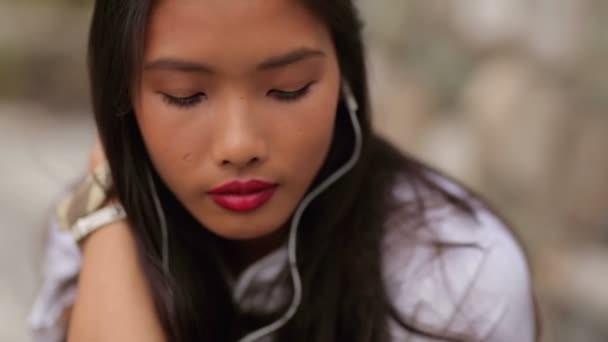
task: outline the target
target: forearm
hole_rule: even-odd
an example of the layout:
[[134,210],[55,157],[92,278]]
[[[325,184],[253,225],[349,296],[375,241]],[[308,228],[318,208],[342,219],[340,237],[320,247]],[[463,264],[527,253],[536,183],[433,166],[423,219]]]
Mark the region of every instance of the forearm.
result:
[[162,329],[157,317],[148,285],[139,263],[134,239],[125,221],[120,221],[104,227],[87,237],[82,246],[83,255],[81,272],[79,277],[78,294],[70,322],[68,341],[107,342],[121,341],[146,342],[165,341]]

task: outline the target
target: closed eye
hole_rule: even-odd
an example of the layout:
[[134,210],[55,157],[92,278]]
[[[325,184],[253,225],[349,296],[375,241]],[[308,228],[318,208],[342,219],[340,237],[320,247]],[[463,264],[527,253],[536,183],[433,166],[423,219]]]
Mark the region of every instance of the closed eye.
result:
[[297,90],[293,91],[288,91],[273,89],[268,92],[268,96],[275,98],[277,100],[286,102],[295,101],[305,96],[309,91],[314,82],[310,82],[305,86]]
[[178,97],[163,93],[162,94],[163,99],[167,104],[179,107],[185,108],[194,106],[206,99],[206,94],[200,92],[190,96],[182,97]]

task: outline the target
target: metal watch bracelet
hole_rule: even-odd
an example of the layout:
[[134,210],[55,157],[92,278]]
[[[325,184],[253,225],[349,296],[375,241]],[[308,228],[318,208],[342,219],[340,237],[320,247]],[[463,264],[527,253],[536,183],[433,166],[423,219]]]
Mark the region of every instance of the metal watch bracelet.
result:
[[120,203],[112,203],[88,215],[78,219],[71,228],[70,231],[77,243],[81,243],[83,239],[98,229],[110,224],[121,220],[127,217],[126,213],[123,207]]

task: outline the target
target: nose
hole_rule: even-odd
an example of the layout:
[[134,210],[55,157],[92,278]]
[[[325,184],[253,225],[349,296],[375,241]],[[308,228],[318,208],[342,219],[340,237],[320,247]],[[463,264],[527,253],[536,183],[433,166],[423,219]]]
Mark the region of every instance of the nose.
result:
[[268,157],[268,147],[263,135],[257,129],[253,114],[242,108],[239,110],[234,110],[229,113],[224,113],[223,118],[220,124],[216,126],[215,140],[213,143],[212,155],[217,165],[223,168],[233,168],[239,170],[258,165],[264,162]]

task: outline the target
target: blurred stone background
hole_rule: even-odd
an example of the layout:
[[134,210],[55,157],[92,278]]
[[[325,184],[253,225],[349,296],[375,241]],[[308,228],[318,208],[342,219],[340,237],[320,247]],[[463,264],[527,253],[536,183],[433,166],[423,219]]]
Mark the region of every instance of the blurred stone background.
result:
[[[599,0],[358,0],[365,20],[372,92],[378,129],[402,148],[450,174],[486,197],[513,225],[529,251],[543,317],[545,341],[608,342],[608,134],[608,2]],[[26,316],[40,282],[40,259],[44,242],[44,224],[54,199],[81,172],[95,131],[91,119],[85,64],[85,48],[91,9],[91,0],[0,0],[0,289],[0,341],[29,341],[24,328]]]

